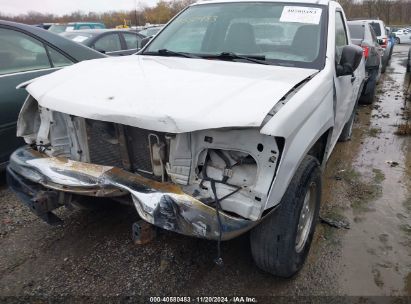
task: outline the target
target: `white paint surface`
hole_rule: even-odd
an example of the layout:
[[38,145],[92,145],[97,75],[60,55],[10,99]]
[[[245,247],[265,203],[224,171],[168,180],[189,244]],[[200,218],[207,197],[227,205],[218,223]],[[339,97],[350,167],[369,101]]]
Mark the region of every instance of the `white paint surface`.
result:
[[43,107],[69,114],[92,119],[108,121],[159,131],[177,133],[213,128],[230,127],[259,127],[268,112],[290,89],[317,71],[306,69],[214,60],[167,57],[141,56],[132,56],[85,61],[40,78],[28,85],[27,90]]

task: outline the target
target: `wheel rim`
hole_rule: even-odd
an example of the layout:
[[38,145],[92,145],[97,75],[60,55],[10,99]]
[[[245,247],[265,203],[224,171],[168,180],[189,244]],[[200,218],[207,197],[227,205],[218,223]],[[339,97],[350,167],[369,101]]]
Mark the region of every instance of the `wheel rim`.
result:
[[298,224],[297,229],[297,233],[296,242],[295,248],[298,253],[302,251],[308,239],[313,222],[315,210],[316,200],[316,183],[311,183],[307,192],[304,199],[303,205],[301,210]]

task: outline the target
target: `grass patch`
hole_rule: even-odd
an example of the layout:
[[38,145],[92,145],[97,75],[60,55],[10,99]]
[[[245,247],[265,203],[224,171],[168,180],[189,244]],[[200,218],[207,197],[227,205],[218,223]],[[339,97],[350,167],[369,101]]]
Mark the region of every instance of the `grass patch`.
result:
[[404,288],[407,293],[408,291],[408,294],[411,294],[411,273],[407,273],[409,274],[405,277],[404,282],[405,280],[405,288]]
[[408,235],[411,236],[411,225],[407,224],[402,224],[398,227],[400,227],[400,229]]
[[327,211],[320,215],[324,218],[325,218],[331,219],[337,221],[342,221],[346,222],[348,221],[346,217],[342,214],[343,212],[343,210],[342,209],[338,207],[335,207],[330,210]]
[[341,170],[338,175],[341,179],[347,182],[351,182],[355,180],[358,180],[361,176],[361,174],[353,169],[351,168],[346,170]]
[[400,124],[397,126],[397,130],[393,133],[396,135],[403,136],[411,135],[411,124],[410,122],[407,122]]
[[409,214],[410,212],[411,214],[411,194],[403,203],[403,205]]
[[368,131],[368,135],[371,137],[376,137],[383,131],[379,128],[373,128],[375,127],[371,128]]
[[380,183],[385,177],[382,171],[378,169],[373,169],[374,176],[371,182],[365,181],[362,177],[360,173],[351,168],[340,173],[340,177],[344,180],[347,185],[347,195],[351,202],[351,206],[355,211],[362,212],[370,211],[371,210],[367,204],[379,197],[382,193],[382,188]]
[[382,171],[382,170],[375,168],[371,170],[374,174],[374,181],[379,184],[383,181],[385,180],[385,175]]

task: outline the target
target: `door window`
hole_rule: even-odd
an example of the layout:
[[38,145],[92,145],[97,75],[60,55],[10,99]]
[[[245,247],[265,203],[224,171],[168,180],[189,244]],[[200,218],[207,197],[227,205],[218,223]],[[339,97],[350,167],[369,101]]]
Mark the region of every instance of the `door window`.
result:
[[44,44],[29,36],[18,31],[0,28],[0,75],[21,72],[51,68],[51,66]]
[[341,12],[337,11],[336,13],[335,24],[335,34],[336,54],[336,62],[338,62],[339,63],[341,58],[342,50],[344,46],[348,45],[348,40],[345,25],[343,16]]
[[91,29],[91,26],[89,25],[79,25],[78,28],[78,30],[87,29]]
[[381,36],[382,33],[381,30],[380,24],[375,22],[371,22],[370,24],[373,29],[375,32],[377,36]]
[[123,33],[123,36],[126,42],[127,49],[135,49],[140,47],[141,38],[139,36],[132,34],[127,33]]
[[108,34],[97,40],[94,45],[94,48],[99,51],[112,52],[121,50],[121,45],[119,35],[115,34]]
[[378,40],[376,35],[375,32],[372,27],[370,27],[370,31],[372,39],[376,44],[378,44]]
[[53,64],[53,67],[62,67],[73,64],[73,62],[63,55],[57,51],[49,47],[48,48],[50,58]]

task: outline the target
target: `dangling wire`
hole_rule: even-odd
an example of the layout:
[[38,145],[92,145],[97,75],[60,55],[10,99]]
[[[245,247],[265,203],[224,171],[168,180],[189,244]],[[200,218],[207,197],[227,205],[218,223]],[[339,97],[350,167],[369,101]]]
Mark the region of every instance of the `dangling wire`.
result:
[[[214,196],[214,201],[216,205],[216,214],[219,228],[219,232],[217,246],[217,256],[213,261],[219,266],[223,266],[223,260],[221,256],[221,240],[223,231],[222,220],[221,222],[220,211],[222,210],[220,202],[221,201],[227,198],[241,190],[241,187],[240,187],[227,183],[229,176],[223,176],[223,180],[216,180],[211,178],[207,175],[207,171],[208,163],[210,159],[209,155],[207,155],[205,161],[203,169],[203,178],[200,184],[201,188],[204,182],[205,181],[209,181],[211,186],[212,191]],[[216,189],[216,183],[220,183],[236,188],[235,190],[224,196],[219,200]],[[229,159],[220,151],[215,151],[218,156],[224,161],[226,166],[225,169],[230,169],[238,164],[230,165]]]
[[214,180],[212,178],[210,182],[216,204],[216,212],[219,229],[218,241],[217,246],[217,256],[215,260],[213,261],[219,266],[223,266],[223,260],[221,256],[221,247],[222,227],[223,229],[222,224],[220,216],[220,211],[221,207],[220,202],[218,198]]

